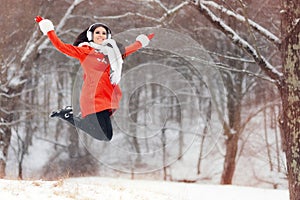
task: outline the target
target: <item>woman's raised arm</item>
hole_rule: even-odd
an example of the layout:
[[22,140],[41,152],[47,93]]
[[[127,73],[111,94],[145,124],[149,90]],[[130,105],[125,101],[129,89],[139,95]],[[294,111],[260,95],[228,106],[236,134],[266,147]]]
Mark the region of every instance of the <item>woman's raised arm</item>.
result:
[[42,17],[38,16],[35,19],[44,35],[47,35],[54,46],[61,52],[67,55],[75,58],[80,59],[80,57],[87,53],[88,49],[82,48],[76,46],[70,45],[72,44],[67,44],[61,41],[56,34],[54,30],[54,26],[52,22],[51,21],[47,19],[43,19]]
[[152,33],[147,36],[143,34],[139,35],[136,39],[136,41],[132,44],[126,47],[125,48],[125,54],[123,54],[123,59],[127,57],[129,55],[137,51],[143,47],[145,47],[149,44],[150,40],[154,37],[154,34]]

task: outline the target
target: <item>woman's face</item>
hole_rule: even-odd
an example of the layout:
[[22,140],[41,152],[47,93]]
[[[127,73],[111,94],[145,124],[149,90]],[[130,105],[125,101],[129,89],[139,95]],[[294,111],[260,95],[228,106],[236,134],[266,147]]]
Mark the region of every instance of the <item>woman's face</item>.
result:
[[102,43],[106,38],[107,40],[107,32],[105,28],[103,27],[98,27],[94,30],[93,35],[93,41],[97,44],[102,44]]

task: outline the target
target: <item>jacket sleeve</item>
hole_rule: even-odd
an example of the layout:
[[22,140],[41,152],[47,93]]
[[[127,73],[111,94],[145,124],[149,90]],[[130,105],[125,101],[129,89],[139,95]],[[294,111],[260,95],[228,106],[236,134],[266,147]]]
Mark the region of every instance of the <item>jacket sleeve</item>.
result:
[[71,45],[72,44],[67,44],[61,41],[56,34],[54,30],[50,31],[47,34],[49,38],[52,43],[56,48],[58,50],[64,54],[75,58],[80,59],[81,56],[86,53],[84,48]]
[[134,42],[134,43],[126,47],[125,48],[125,54],[123,54],[123,59],[130,55],[131,54],[137,51],[142,48],[142,46],[141,42],[137,41]]

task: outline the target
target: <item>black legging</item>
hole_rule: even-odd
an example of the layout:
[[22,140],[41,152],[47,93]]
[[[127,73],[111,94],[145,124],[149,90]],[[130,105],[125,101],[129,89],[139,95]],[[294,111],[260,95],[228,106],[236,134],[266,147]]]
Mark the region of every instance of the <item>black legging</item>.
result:
[[74,126],[82,130],[91,136],[99,140],[109,141],[112,139],[113,133],[111,121],[110,117],[111,113],[109,110],[103,110],[105,111],[97,112],[98,113],[88,115],[84,118],[74,117],[70,117],[66,120]]

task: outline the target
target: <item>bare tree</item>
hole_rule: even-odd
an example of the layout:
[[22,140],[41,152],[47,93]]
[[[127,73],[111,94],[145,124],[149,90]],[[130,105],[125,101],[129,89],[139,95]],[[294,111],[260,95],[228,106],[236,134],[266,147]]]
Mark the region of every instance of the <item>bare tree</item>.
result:
[[281,80],[279,88],[282,100],[282,118],[280,119],[283,136],[285,143],[285,149],[287,160],[289,184],[290,196],[290,200],[295,200],[300,199],[300,159],[299,161],[300,152],[300,91],[299,81],[300,77],[300,38],[300,19],[299,8],[300,0],[288,0],[286,1],[282,0],[282,24],[281,28],[283,38],[282,39],[281,49],[282,57],[283,76]]
[[[292,200],[296,200],[300,198],[299,161],[300,143],[299,118],[300,114],[299,107],[299,86],[298,82],[299,78],[299,40],[300,42],[299,36],[300,28],[298,6],[300,1],[296,0],[290,0],[286,1],[281,1],[282,22],[281,31],[283,37],[281,40],[245,17],[238,15],[211,1],[197,1],[196,5],[200,12],[205,15],[207,19],[211,21],[212,24],[224,33],[232,40],[232,42],[250,54],[258,65],[274,82],[279,89],[282,101],[282,117],[280,121],[284,143],[287,160],[289,182],[290,198]],[[236,17],[236,20],[242,20],[247,22],[247,23],[252,29],[257,31],[269,40],[275,43],[281,51],[282,55],[282,74],[263,57],[256,48],[246,41],[211,11],[209,7],[220,10],[224,13]]]
[[[20,116],[28,123],[25,135],[20,135],[23,142],[27,137],[30,144],[31,139],[44,134],[52,138],[49,142],[54,143],[52,164],[59,159],[61,154],[67,152],[72,162],[88,153],[80,149],[77,135],[72,128],[67,128],[62,122],[49,121],[47,116],[51,109],[59,108],[70,102],[70,93],[74,77],[70,71],[78,71],[76,63],[54,51],[48,39],[40,34],[33,21],[34,15],[39,14],[50,19],[54,22],[56,31],[62,39],[68,43],[72,43],[77,34],[89,24],[100,20],[111,25],[114,34],[132,28],[148,26],[174,28],[192,36],[199,25],[198,17],[203,17],[205,8],[217,9],[212,2],[204,1],[201,8],[199,3],[195,12],[189,1],[176,0],[134,1],[129,0],[119,1],[110,1],[107,6],[119,8],[113,10],[102,8],[97,1],[74,0],[74,1],[34,1],[30,3],[37,6],[31,15],[30,22],[23,23],[30,27],[29,34],[20,47],[22,50],[18,59],[14,57],[6,57],[2,59],[2,71],[8,70],[17,65],[15,74],[11,78],[1,73],[1,85],[7,86],[9,82],[5,79],[18,80],[23,93],[17,93],[14,87],[12,95],[6,87],[1,87],[1,104],[0,127],[5,134],[0,139],[0,144],[5,144],[0,150],[0,162],[3,154],[3,160],[7,160],[7,149],[10,145],[11,131],[14,125],[21,126],[19,122]],[[217,66],[228,74],[228,88],[237,83],[230,76],[228,70],[236,74],[236,78],[241,82],[245,73],[257,77],[262,75],[249,70],[233,68],[242,65],[234,64],[228,69],[228,63],[223,62]],[[173,100],[162,105],[165,108],[172,107],[172,118],[176,119],[178,124],[182,123],[180,119],[182,113],[178,112],[177,101]],[[236,112],[232,112],[232,119],[230,123],[235,125],[231,127],[227,124],[227,135],[232,136],[232,130],[236,130],[238,126],[243,127],[233,116],[238,116],[240,110],[236,109]],[[181,156],[181,148],[183,144],[185,130],[179,125],[177,130],[181,136],[178,142],[178,155]],[[247,23],[256,30],[262,29],[249,19]],[[152,99],[140,99],[139,104],[151,103]],[[140,140],[135,140],[135,146],[141,148],[144,144]],[[147,91],[148,95],[154,95],[156,89],[153,87]],[[277,37],[267,37],[278,46]],[[174,127],[167,126],[165,134],[168,135],[168,130],[174,130]],[[183,15],[192,20],[184,21],[179,17]],[[145,123],[142,117],[133,122]],[[206,141],[204,135],[200,151]],[[15,111],[20,111],[20,115],[12,115]],[[272,82],[277,82],[270,78],[262,76]],[[188,65],[185,61],[179,64],[183,66]],[[234,94],[229,91],[233,95],[243,95],[242,92]],[[192,119],[193,109],[189,110]],[[56,166],[47,169],[51,172]],[[61,144],[62,140],[70,145]],[[32,78],[35,82],[26,81]],[[260,58],[255,59],[260,64]],[[193,71],[185,76],[191,76]],[[74,134],[68,135],[72,130]],[[31,121],[39,122],[30,124]],[[238,20],[243,19],[239,15]],[[58,160],[57,165],[62,164]],[[11,98],[17,96],[16,100]],[[204,9],[198,12],[199,8]],[[63,152],[60,146],[64,147]],[[34,92],[24,92],[29,90]],[[235,89],[239,90],[237,85]],[[144,142],[149,145],[148,141]],[[142,115],[146,115],[145,111]],[[5,170],[5,166],[1,168]]]

